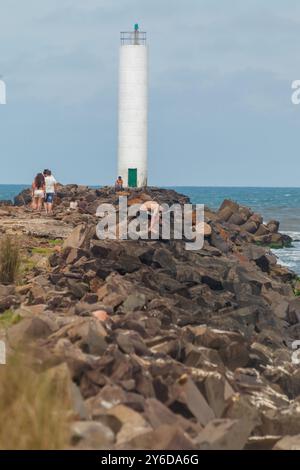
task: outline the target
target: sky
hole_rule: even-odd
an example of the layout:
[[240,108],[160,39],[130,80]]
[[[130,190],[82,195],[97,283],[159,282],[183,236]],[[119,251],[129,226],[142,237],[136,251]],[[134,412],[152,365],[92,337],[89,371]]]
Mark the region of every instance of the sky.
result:
[[296,0],[161,0],[1,0],[0,17],[0,73],[7,86],[7,105],[0,105],[0,184],[29,183],[37,171],[49,166],[60,182],[96,185],[112,184],[116,178],[117,156],[117,117],[119,33],[131,29],[136,22],[147,32],[150,62],[149,77],[149,185],[170,186],[300,186],[300,160],[299,155],[300,107],[291,103],[292,82],[300,78],[300,2]]

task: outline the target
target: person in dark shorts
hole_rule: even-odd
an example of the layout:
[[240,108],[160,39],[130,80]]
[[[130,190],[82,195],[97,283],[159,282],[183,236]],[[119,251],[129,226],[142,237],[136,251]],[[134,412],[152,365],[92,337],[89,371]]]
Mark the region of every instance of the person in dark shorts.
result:
[[56,180],[52,174],[51,170],[44,170],[45,184],[45,209],[47,214],[51,214],[53,210],[53,206],[54,198],[56,191],[56,187],[57,183]]

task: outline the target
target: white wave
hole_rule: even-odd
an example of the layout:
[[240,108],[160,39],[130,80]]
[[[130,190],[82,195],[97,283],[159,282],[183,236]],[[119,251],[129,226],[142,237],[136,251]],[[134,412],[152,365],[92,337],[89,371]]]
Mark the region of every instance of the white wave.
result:
[[289,236],[294,240],[292,241],[296,241],[296,242],[300,241],[300,232],[296,231],[284,231],[284,235],[285,234]]
[[300,274],[300,245],[299,241],[295,241],[296,239],[300,240],[300,232],[284,232],[292,237],[293,241],[293,246],[289,248],[284,248],[275,250],[271,250],[276,256],[278,260],[278,263],[282,265],[287,267],[296,273]]

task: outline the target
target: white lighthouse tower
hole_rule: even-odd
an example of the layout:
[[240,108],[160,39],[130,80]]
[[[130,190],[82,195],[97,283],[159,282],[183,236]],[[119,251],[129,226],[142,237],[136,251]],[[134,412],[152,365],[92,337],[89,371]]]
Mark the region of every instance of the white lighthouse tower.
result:
[[148,105],[148,50],[146,42],[146,33],[139,30],[137,23],[134,27],[134,31],[121,33],[120,59],[119,82],[119,125],[118,148],[118,175],[122,177],[125,187],[142,187],[147,185],[147,175]]

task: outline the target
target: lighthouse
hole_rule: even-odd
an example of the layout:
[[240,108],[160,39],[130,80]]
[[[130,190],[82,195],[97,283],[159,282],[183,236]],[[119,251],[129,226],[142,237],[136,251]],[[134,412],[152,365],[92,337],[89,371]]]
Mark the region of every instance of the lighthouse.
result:
[[121,32],[119,76],[119,102],[118,125],[118,175],[122,177],[125,187],[143,187],[147,185],[147,173],[148,107],[148,49],[146,41],[146,33],[141,31],[136,23],[132,32]]

